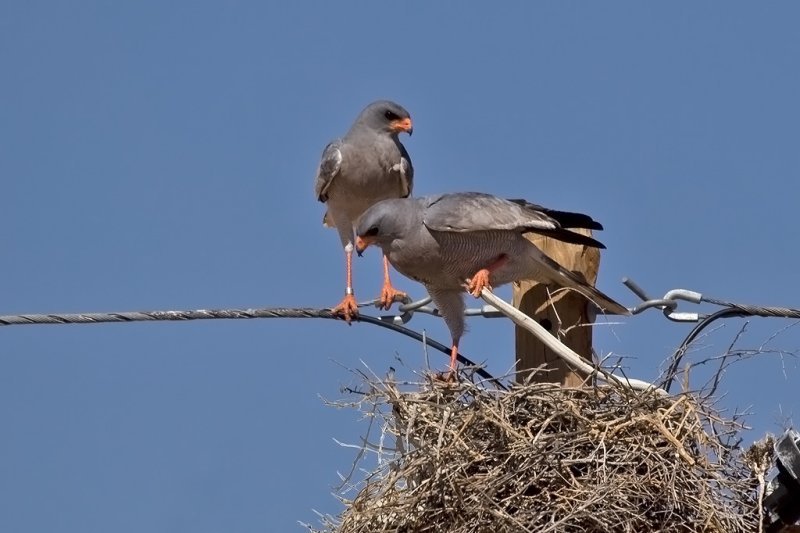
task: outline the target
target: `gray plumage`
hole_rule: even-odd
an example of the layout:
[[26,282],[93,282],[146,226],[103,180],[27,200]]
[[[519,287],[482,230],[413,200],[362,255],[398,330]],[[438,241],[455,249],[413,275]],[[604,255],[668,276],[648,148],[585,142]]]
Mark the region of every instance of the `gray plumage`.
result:
[[[359,115],[345,136],[327,145],[323,152],[315,182],[315,192],[318,200],[327,204],[328,210],[323,219],[324,225],[336,227],[344,249],[346,264],[346,280],[345,297],[332,311],[343,316],[349,322],[359,311],[354,295],[352,269],[352,255],[354,240],[354,223],[365,210],[377,202],[385,199],[409,197],[413,187],[413,168],[408,153],[398,139],[399,132],[407,132],[410,136],[413,130],[409,113],[396,103],[388,101],[377,101],[367,106]],[[389,276],[388,259],[384,256],[384,283],[378,301],[378,306],[387,310],[396,301],[406,296],[392,287]]]
[[[353,245],[353,225],[360,215],[373,204],[383,199],[408,197],[413,189],[413,169],[409,155],[397,136],[402,130],[411,133],[409,113],[400,105],[389,101],[377,101],[367,106],[359,115],[345,136],[330,143],[324,149],[315,182],[315,193],[319,201],[326,203],[328,208],[323,220],[326,226],[337,227],[343,246]],[[398,129],[398,124],[407,121],[408,129]]]
[[387,200],[376,204],[366,211],[358,222],[356,232],[359,237],[380,246],[397,271],[424,284],[444,319],[456,344],[464,331],[464,290],[466,280],[505,257],[505,263],[493,270],[490,277],[490,284],[496,287],[514,281],[527,279],[577,290],[604,312],[612,314],[629,314],[628,310],[552,260],[522,235],[529,232],[540,233],[563,241],[603,248],[601,243],[590,237],[569,231],[566,227],[596,229],[602,229],[601,225],[587,215],[551,210],[520,200],[507,200],[483,193],[458,193],[416,198]]

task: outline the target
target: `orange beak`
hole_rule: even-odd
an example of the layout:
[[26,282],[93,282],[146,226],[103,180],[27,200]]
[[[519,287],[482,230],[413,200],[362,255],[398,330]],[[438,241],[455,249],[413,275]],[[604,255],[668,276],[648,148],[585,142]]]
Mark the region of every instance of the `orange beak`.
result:
[[392,131],[397,132],[406,132],[411,136],[413,132],[413,126],[412,122],[410,118],[403,118],[405,119],[395,120],[391,124]]
[[356,251],[358,256],[362,256],[363,252],[374,242],[374,239],[370,237],[364,237],[358,236],[356,239]]

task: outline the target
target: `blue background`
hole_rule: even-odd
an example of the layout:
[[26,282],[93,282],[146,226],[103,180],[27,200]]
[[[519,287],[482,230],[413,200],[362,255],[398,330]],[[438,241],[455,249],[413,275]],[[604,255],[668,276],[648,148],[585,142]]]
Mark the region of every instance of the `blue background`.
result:
[[[800,115],[799,6],[789,2],[752,3],[514,2],[479,5],[450,2],[24,2],[4,0],[0,13],[0,314],[171,309],[334,305],[343,295],[343,263],[338,236],[320,225],[323,208],[312,195],[314,174],[324,143],[344,133],[363,105],[377,98],[393,98],[412,112],[416,134],[403,138],[416,167],[416,194],[479,189],[591,214],[606,226],[599,288],[630,306],[638,302],[618,281],[629,275],[656,296],[677,286],[736,301],[799,307],[797,233]],[[331,439],[357,443],[365,424],[354,411],[331,409],[320,398],[339,398],[339,387],[356,383],[347,369],[368,367],[382,375],[398,356],[413,370],[425,365],[420,344],[378,328],[319,320],[260,320],[82,326],[11,327],[0,330],[0,530],[18,532],[301,531],[298,521],[316,522],[312,509],[335,513],[340,507],[330,492],[355,455]],[[744,444],[789,425],[799,406],[795,359],[775,353],[738,363],[725,376],[720,407],[752,411]],[[651,380],[692,325],[670,323],[656,311],[596,328],[596,349],[624,357],[629,375]],[[800,333],[790,320],[756,319],[719,322],[699,342],[694,360],[721,355],[746,321],[741,347],[792,352],[800,346]],[[501,374],[513,365],[513,328],[507,321],[475,318],[461,348]],[[354,263],[358,298],[376,297],[380,284],[380,257],[374,250]],[[408,325],[448,343],[446,326],[434,317],[418,316]],[[397,275],[397,285],[419,298],[422,288]],[[444,369],[446,358],[431,351],[431,366]],[[693,373],[699,387],[708,370]]]

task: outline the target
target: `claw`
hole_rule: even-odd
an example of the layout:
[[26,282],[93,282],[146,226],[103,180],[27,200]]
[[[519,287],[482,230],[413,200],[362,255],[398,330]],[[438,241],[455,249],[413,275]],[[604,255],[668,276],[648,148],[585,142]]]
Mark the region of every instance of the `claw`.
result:
[[490,270],[488,269],[481,269],[471,279],[468,284],[468,292],[475,297],[480,297],[482,289],[485,288],[491,290],[492,288],[489,282]]
[[332,313],[341,315],[348,324],[350,324],[353,318],[358,315],[358,306],[353,294],[347,294],[341,302],[337,306],[332,309]]
[[389,310],[394,303],[403,301],[408,295],[404,292],[396,290],[391,284],[384,284],[377,305],[379,309]]

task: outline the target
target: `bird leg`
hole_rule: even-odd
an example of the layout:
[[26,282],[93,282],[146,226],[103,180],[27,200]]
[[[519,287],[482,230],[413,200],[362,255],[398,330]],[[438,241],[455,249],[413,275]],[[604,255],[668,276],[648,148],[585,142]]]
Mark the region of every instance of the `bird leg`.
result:
[[457,360],[459,339],[453,339],[452,343],[449,369],[445,372],[437,373],[434,377],[435,380],[447,383],[458,382]]
[[354,297],[354,291],[352,287],[352,244],[348,244],[345,248],[346,258],[346,284],[345,296],[339,304],[331,310],[335,314],[341,314],[349,325],[353,318],[358,315],[358,308],[357,303]]
[[475,274],[470,280],[468,284],[468,292],[476,297],[480,297],[482,289],[487,288],[491,290],[490,279],[490,275],[496,270],[504,265],[508,260],[508,256],[505,254],[501,254],[495,261],[486,268],[479,270]]
[[399,291],[394,288],[391,283],[389,273],[389,261],[385,254],[383,256],[384,282],[378,304],[378,308],[381,309],[389,310],[392,304],[403,300],[407,295],[405,292]]
[[453,339],[451,351],[451,355],[450,359],[449,370],[446,372],[438,375],[437,379],[441,380],[445,382],[456,382],[458,379],[457,363],[458,347],[459,339]]
[[459,342],[458,339],[453,339],[451,350],[450,362],[449,369],[451,373],[456,373],[457,368],[457,364],[458,346]]

